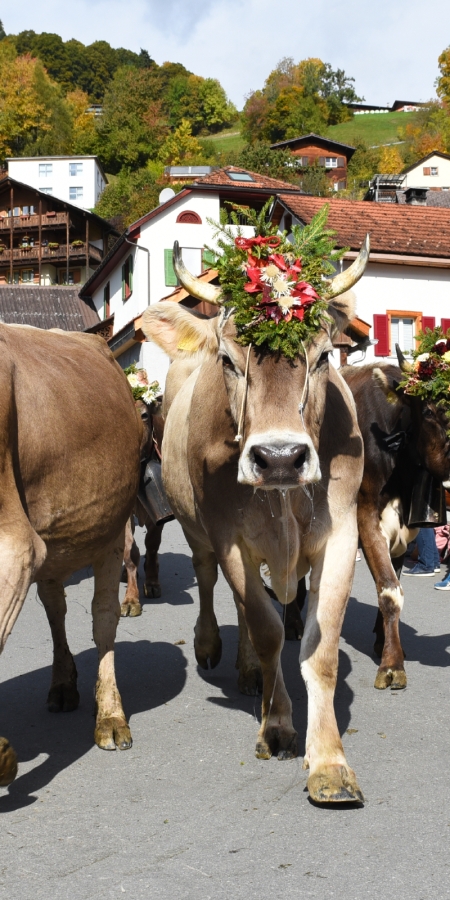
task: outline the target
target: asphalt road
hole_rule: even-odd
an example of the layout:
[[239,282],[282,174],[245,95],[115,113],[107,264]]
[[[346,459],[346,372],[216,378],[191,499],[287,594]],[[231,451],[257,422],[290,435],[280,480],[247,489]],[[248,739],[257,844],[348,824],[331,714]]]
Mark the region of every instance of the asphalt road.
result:
[[[406,601],[401,632],[407,656],[408,688],[403,692],[374,691],[376,666],[371,654],[376,597],[365,563],[359,561],[341,640],[336,709],[348,761],[354,768],[367,800],[364,808],[319,808],[309,803],[301,758],[286,762],[258,760],[253,756],[261,701],[239,695],[234,665],[237,645],[236,615],[228,586],[220,577],[215,597],[224,648],[221,664],[210,674],[197,669],[193,649],[193,628],[197,612],[197,592],[189,555],[178,523],[171,523],[164,531],[161,560],[162,599],[146,603],[141,618],[120,620],[116,649],[118,683],[135,742],[129,752],[102,752],[93,745],[93,689],[97,667],[90,612],[92,581],[88,572],[79,573],[68,587],[68,635],[79,673],[80,707],[75,713],[51,715],[44,705],[50,679],[51,641],[45,615],[33,587],[0,662],[0,732],[11,740],[21,760],[18,779],[9,789],[0,789],[0,896],[13,900],[105,900],[124,896],[165,900],[259,900],[264,897],[362,900],[388,897],[397,900],[439,900],[450,896],[449,653],[450,593],[433,591],[434,578],[405,579]],[[302,749],[305,735],[305,689],[298,670],[299,643],[288,643],[283,652],[283,667]]]

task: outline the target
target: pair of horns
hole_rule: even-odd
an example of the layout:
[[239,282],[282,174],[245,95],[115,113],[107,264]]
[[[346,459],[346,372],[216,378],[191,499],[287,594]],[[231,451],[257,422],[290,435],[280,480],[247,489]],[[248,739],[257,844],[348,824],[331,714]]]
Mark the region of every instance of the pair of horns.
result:
[[[173,250],[173,267],[178,279],[185,290],[194,298],[205,301],[213,305],[219,306],[223,302],[221,289],[203,281],[191,274],[184,265],[178,241],[174,241]],[[334,277],[329,283],[325,296],[325,300],[330,300],[352,288],[364,273],[369,258],[370,248],[369,234],[367,234],[358,256],[349,268]]]

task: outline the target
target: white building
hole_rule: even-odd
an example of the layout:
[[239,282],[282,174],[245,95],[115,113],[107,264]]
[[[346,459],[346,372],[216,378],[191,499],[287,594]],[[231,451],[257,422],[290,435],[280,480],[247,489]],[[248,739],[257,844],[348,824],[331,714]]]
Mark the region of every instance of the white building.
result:
[[[80,296],[92,299],[101,319],[107,319],[110,331],[109,345],[123,367],[135,361],[146,369],[151,379],[157,379],[163,385],[168,367],[168,359],[156,345],[145,342],[141,331],[139,318],[148,305],[158,302],[172,292],[178,283],[172,265],[173,243],[178,240],[185,265],[195,275],[199,275],[210,266],[211,259],[204,247],[215,247],[214,229],[209,220],[219,222],[221,210],[229,203],[236,203],[260,209],[269,198],[282,190],[289,195],[299,194],[299,190],[285,182],[228,167],[214,172],[168,199],[128,228],[81,290]],[[244,234],[253,235],[253,228],[243,227]]]
[[450,190],[450,155],[439,151],[434,151],[405,170],[402,186],[403,191],[409,188],[426,188],[429,190]]
[[[380,360],[396,362],[395,344],[398,343],[402,351],[411,351],[417,346],[414,337],[420,330],[441,325],[446,332],[450,327],[450,209],[441,208],[344,200],[336,199],[331,200],[328,223],[337,233],[336,244],[341,247],[350,247],[343,260],[344,267],[348,266],[357,255],[367,232],[370,234],[371,248],[370,259],[364,275],[354,288],[357,300],[356,312],[358,317],[371,326],[370,337],[376,342],[368,347],[365,362]],[[280,194],[274,213],[280,220],[280,227],[289,230],[294,223],[307,224],[326,201],[320,198],[301,195],[287,197]],[[361,354],[349,356],[349,362],[361,362]],[[335,352],[335,359],[339,365],[339,354]]]
[[107,178],[96,156],[58,156],[54,157],[11,158],[7,159],[9,176],[17,181],[35,188],[42,192],[56,197],[84,209],[94,209],[107,183]]

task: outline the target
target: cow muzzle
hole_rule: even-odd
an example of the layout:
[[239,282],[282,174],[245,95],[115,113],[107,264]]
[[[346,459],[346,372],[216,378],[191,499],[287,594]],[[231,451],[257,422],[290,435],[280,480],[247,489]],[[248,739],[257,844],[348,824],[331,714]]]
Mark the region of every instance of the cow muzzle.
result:
[[301,484],[320,481],[321,475],[318,456],[310,438],[305,434],[292,434],[283,436],[264,435],[252,435],[247,441],[239,461],[238,482],[266,489],[289,489],[296,488]]

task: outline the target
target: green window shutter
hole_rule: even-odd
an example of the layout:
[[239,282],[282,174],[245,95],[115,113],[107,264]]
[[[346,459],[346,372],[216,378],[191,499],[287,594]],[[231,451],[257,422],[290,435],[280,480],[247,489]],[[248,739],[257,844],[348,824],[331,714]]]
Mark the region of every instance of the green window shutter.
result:
[[203,268],[208,268],[214,266],[216,261],[216,254],[212,251],[207,249],[203,249]]
[[165,249],[164,252],[165,280],[166,286],[172,286],[176,287],[178,285],[178,281],[173,266],[172,249]]
[[125,264],[123,265],[122,266],[122,301],[124,302],[126,299],[126,268]]
[[129,295],[132,293],[133,289],[133,276],[134,262],[134,258],[131,254],[128,259],[129,267],[129,278],[128,282],[129,290]]

